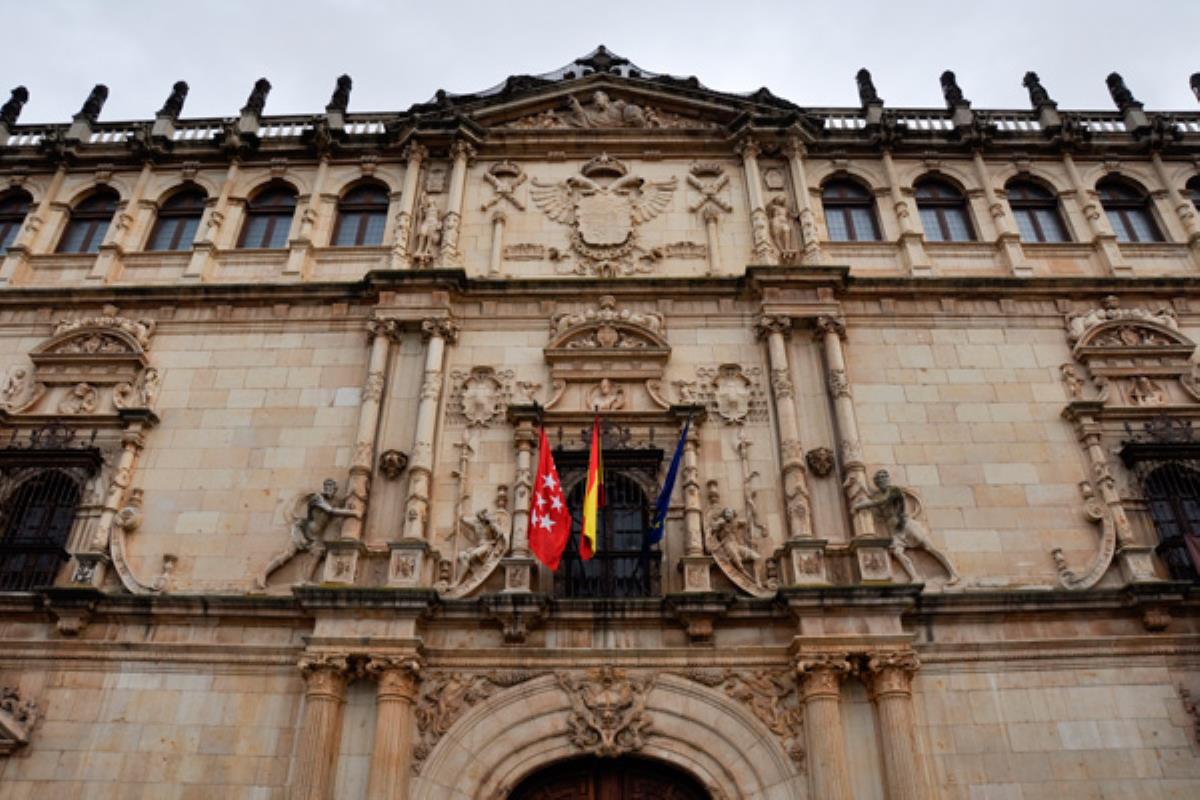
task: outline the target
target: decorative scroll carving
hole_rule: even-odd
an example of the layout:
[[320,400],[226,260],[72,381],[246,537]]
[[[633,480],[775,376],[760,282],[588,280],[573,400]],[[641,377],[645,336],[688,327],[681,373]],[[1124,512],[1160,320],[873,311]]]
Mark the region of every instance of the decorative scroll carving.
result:
[[133,320],[119,316],[105,315],[103,316],[88,317],[60,321],[55,327],[54,336],[59,337],[72,332],[89,329],[108,329],[121,331],[132,337],[142,349],[148,348],[151,339],[156,329],[156,322],[152,320]]
[[[1074,345],[1113,346],[1132,346],[1188,342],[1179,334],[1178,320],[1173,309],[1162,307],[1153,312],[1139,308],[1122,308],[1118,297],[1109,294],[1103,299],[1100,307],[1084,312],[1072,312],[1065,316],[1069,342]],[[1089,335],[1103,326],[1105,335]]]
[[448,672],[427,673],[422,683],[415,711],[418,734],[418,740],[413,749],[412,760],[412,773],[419,773],[426,760],[442,737],[447,733],[464,711],[486,699],[500,689],[518,685],[545,673],[532,671],[499,671],[483,674]]
[[[132,594],[151,594],[160,592],[165,589],[177,563],[177,556],[168,553],[162,556],[162,563],[160,574],[148,584],[136,578],[126,556],[126,538],[140,526],[142,518],[143,491],[139,488],[132,488],[125,504],[115,515],[110,543],[110,554],[114,568],[124,587]],[[81,561],[80,568],[85,564]]]
[[793,761],[799,768],[803,768],[805,760],[803,721],[803,710],[800,703],[795,678],[786,671],[745,671],[728,671],[722,688],[731,697],[746,705],[779,739]]
[[325,532],[334,517],[358,517],[361,513],[354,509],[334,506],[334,501],[337,495],[338,485],[334,479],[327,479],[323,485],[322,491],[304,494],[294,503],[290,513],[291,540],[286,548],[276,555],[256,578],[254,584],[256,589],[265,591],[268,580],[273,573],[301,553],[309,553],[310,561],[305,570],[302,582],[310,582],[326,551]]
[[568,108],[548,110],[520,118],[504,126],[519,129],[558,129],[569,128],[596,129],[628,128],[651,129],[711,128],[714,123],[688,118],[652,107],[610,97],[605,91],[595,91],[584,106],[575,96],[567,97]]
[[39,718],[39,711],[35,701],[22,698],[18,690],[13,687],[5,686],[0,688],[0,755],[8,755],[28,743],[31,733]]
[[550,219],[571,227],[570,247],[580,260],[577,270],[584,274],[610,277],[648,270],[644,259],[636,259],[638,225],[649,221],[665,210],[670,203],[677,184],[676,179],[653,182],[628,174],[627,166],[605,154],[586,163],[580,170],[580,174],[555,183],[543,183],[534,178],[531,195],[535,203]]
[[859,498],[851,507],[851,513],[868,510],[876,510],[882,518],[892,538],[889,550],[905,571],[911,583],[920,583],[922,580],[907,550],[923,550],[937,561],[949,575],[943,585],[950,586],[957,584],[961,579],[950,560],[932,544],[925,526],[915,518],[922,514],[919,499],[912,490],[892,485],[887,470],[878,470],[873,477],[877,492],[871,494],[865,486],[859,486],[854,495]]
[[582,677],[573,673],[561,672],[555,677],[571,702],[572,712],[568,718],[568,736],[573,745],[586,753],[603,757],[611,757],[641,750],[645,744],[645,738],[652,726],[652,719],[645,709],[648,694],[654,683],[654,676],[632,677],[623,669],[607,666],[587,671]]
[[1100,526],[1101,532],[1100,544],[1096,557],[1085,573],[1077,574],[1070,569],[1061,548],[1054,548],[1051,552],[1059,578],[1059,582],[1064,588],[1076,590],[1087,590],[1096,585],[1108,570],[1112,563],[1117,545],[1116,529],[1109,515],[1105,513],[1105,507],[1090,481],[1081,481],[1078,486],[1084,503],[1083,516],[1091,522]]

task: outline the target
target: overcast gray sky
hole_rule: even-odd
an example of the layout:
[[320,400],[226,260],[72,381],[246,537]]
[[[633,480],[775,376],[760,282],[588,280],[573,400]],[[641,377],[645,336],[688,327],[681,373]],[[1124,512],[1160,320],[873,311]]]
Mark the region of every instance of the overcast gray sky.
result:
[[967,97],[979,108],[1027,108],[1028,100],[1019,80],[1026,69],[1036,70],[1063,108],[1112,108],[1103,80],[1110,70],[1121,71],[1134,94],[1151,109],[1200,110],[1188,87],[1188,75],[1200,70],[1200,0],[944,0],[928,3],[867,0],[724,1],[580,0],[433,0],[393,3],[364,0],[216,0],[209,2],[119,0],[0,0],[4,37],[0,92],[24,83],[33,94],[21,122],[68,121],[95,82],[107,83],[111,93],[100,120],[150,118],[179,78],[192,86],[183,116],[234,116],[258,76],[267,76],[274,86],[266,113],[319,113],[329,98],[336,76],[346,71],[355,79],[350,111],[391,111],[429,99],[438,87],[457,93],[484,89],[515,73],[539,73],[559,67],[602,43],[649,71],[698,76],[707,86],[724,91],[751,91],[761,86],[802,105],[856,105],[854,71],[867,65],[888,105],[942,106],[938,76],[943,69],[954,68]]

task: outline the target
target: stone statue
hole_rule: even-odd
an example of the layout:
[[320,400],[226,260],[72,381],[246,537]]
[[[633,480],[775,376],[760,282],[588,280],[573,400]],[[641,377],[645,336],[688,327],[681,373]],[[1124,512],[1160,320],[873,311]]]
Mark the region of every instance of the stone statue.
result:
[[615,386],[609,378],[603,378],[598,385],[589,392],[588,401],[592,410],[599,411],[613,411],[625,408],[626,400],[624,390]]
[[436,255],[441,238],[442,226],[440,213],[435,200],[431,197],[426,197],[417,230],[414,251],[414,257],[420,260],[430,260]]
[[758,586],[765,586],[765,563],[761,555],[749,542],[749,527],[745,521],[738,518],[737,512],[729,507],[724,507],[709,517],[709,533],[713,541],[714,556],[723,558],[735,569],[743,574]]
[[592,97],[592,107],[585,109],[575,97],[570,97],[569,101],[573,114],[567,121],[572,127],[589,128],[619,128],[626,127],[639,128],[648,127],[649,123],[645,110],[640,106],[620,100],[611,100],[604,91],[596,91]]
[[962,91],[957,82],[954,71],[946,70],[941,74],[940,79],[941,86],[944,98],[948,108],[953,109],[957,106],[966,105],[970,105],[965,99]]
[[257,80],[248,98],[246,103],[241,110],[241,114],[251,114],[255,116],[260,116],[263,112],[268,95],[272,87],[269,81],[265,77]]
[[174,84],[170,94],[164,103],[163,107],[157,112],[158,116],[169,118],[176,121],[181,113],[187,96],[189,91],[189,85],[183,81],[179,81]]
[[102,84],[97,84],[92,89],[80,110],[76,116],[85,120],[91,124],[95,124],[106,100],[108,96],[108,88]]
[[326,550],[323,535],[333,517],[357,517],[361,515],[356,509],[335,507],[333,503],[338,487],[336,480],[326,479],[320,493],[311,493],[304,497],[303,515],[297,514],[291,526],[291,540],[286,548],[273,558],[255,581],[255,586],[263,591],[271,574],[302,552],[311,553],[311,560],[305,572],[304,581],[310,583]]
[[98,396],[96,389],[84,381],[74,385],[60,402],[58,408],[59,412],[66,414],[89,414],[95,412]]
[[29,91],[23,86],[18,86],[13,89],[9,100],[4,103],[0,110],[0,124],[3,124],[10,128],[16,124],[24,104],[29,101]]
[[1039,109],[1045,106],[1056,106],[1055,102],[1051,99],[1047,91],[1042,84],[1039,77],[1036,72],[1029,71],[1025,73],[1022,84],[1027,88],[1029,95],[1031,104],[1034,109]]
[[506,541],[505,535],[488,509],[480,509],[474,516],[464,515],[460,521],[462,529],[473,545],[457,555],[463,580],[474,565],[484,565],[497,549],[505,547]]
[[[962,580],[948,558],[933,546],[923,525],[909,516],[905,494],[901,488],[891,484],[889,473],[885,470],[878,470],[872,480],[879,491],[854,504],[851,508],[852,513],[868,510],[879,510],[892,536],[892,543],[889,548],[907,574],[910,582],[918,584],[921,580],[913,562],[906,551],[911,549],[925,551],[942,565],[950,577],[944,583],[948,586],[956,584]],[[865,488],[860,487],[865,495]]]
[[336,80],[336,87],[326,108],[326,112],[338,112],[345,113],[347,109],[352,85],[352,80],[349,75],[343,74]]
[[793,222],[792,215],[786,201],[783,197],[776,197],[768,204],[769,220],[769,227],[771,238],[779,252],[781,257],[785,262],[793,260],[800,250],[800,246]]
[[1141,107],[1142,104],[1134,97],[1131,91],[1126,85],[1121,75],[1115,72],[1108,74],[1106,79],[1106,83],[1113,100],[1119,110],[1124,111],[1128,108],[1133,107]]
[[872,104],[882,104],[883,100],[879,97],[870,73],[866,68],[862,68],[856,74],[856,79],[860,103],[865,107]]

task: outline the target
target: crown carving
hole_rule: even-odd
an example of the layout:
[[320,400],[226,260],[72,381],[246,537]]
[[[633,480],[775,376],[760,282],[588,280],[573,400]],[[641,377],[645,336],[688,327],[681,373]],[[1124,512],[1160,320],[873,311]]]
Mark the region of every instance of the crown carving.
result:
[[628,168],[621,162],[605,153],[586,162],[580,170],[581,174],[589,178],[603,177],[608,178],[619,178],[625,176],[628,172]]

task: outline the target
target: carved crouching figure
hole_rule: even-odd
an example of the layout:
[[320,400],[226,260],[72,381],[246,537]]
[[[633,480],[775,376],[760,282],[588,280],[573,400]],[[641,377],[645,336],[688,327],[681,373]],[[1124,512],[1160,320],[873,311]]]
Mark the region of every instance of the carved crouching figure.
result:
[[458,559],[464,581],[473,565],[484,565],[497,549],[506,545],[505,535],[487,509],[480,509],[473,520],[470,516],[463,516],[461,522],[463,529],[475,545],[458,554]]
[[732,508],[724,507],[710,517],[709,528],[717,555],[723,555],[734,568],[748,577],[758,586],[765,586],[765,564],[761,554],[745,542],[749,529],[746,522],[738,519],[737,512]]
[[[920,583],[921,579],[907,550],[924,550],[940,564],[949,576],[944,585],[950,586],[958,583],[961,579],[951,562],[930,541],[924,526],[909,516],[904,490],[891,484],[889,473],[885,470],[878,470],[872,479],[879,492],[872,493],[852,506],[851,511],[877,510],[883,518],[892,537],[892,542],[889,548],[908,576],[911,583]],[[867,494],[865,487],[860,487],[863,494]]]
[[264,590],[271,575],[300,553],[305,552],[310,553],[310,561],[304,573],[304,582],[311,582],[321,561],[325,554],[326,548],[323,538],[324,532],[334,517],[356,517],[360,514],[356,509],[335,507],[333,503],[338,487],[336,480],[326,479],[321,492],[308,494],[304,501],[303,517],[298,512],[291,526],[291,540],[288,547],[275,556],[255,581],[256,588]]

